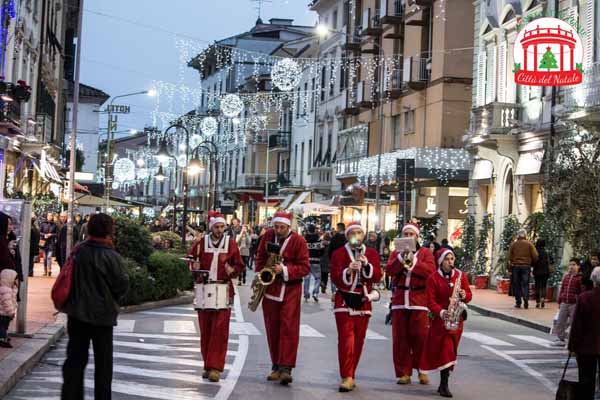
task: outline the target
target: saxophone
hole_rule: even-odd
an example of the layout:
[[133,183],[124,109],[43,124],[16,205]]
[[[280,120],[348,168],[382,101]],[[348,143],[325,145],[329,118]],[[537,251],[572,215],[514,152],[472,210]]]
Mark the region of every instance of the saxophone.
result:
[[263,268],[254,278],[252,284],[252,293],[248,307],[253,312],[255,312],[262,301],[267,287],[273,283],[277,277],[273,267],[283,262],[283,257],[278,252],[269,251],[269,257]]
[[460,320],[463,313],[467,308],[466,304],[461,300],[460,296],[462,276],[462,272],[459,271],[459,275],[450,298],[450,303],[446,314],[444,320],[445,328],[450,331],[454,331],[458,329],[460,325]]

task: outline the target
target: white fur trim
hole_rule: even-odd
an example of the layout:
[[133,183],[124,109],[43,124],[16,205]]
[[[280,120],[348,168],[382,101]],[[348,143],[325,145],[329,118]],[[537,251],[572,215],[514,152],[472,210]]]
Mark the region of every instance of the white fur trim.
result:
[[448,310],[442,309],[439,314],[440,319],[444,320],[442,319],[445,319],[443,317],[445,312],[448,312],[446,311]]
[[405,225],[402,229],[402,233],[404,233],[408,230],[409,230],[415,233],[417,236],[420,235],[420,229],[417,227],[413,225]]
[[434,369],[430,370],[420,370],[421,373],[428,373],[436,371],[440,371],[456,365],[457,364],[457,360],[454,360],[444,365]]
[[286,283],[289,279],[289,276],[288,267],[284,265],[282,265],[283,273],[283,279]]
[[280,294],[278,297],[265,293],[264,297],[267,299],[277,302],[283,302],[285,294],[286,288],[286,284],[284,283],[281,288]]
[[285,224],[289,226],[291,226],[291,220],[287,218],[281,217],[274,217],[272,220],[272,224],[276,223],[276,222]]
[[372,313],[368,310],[354,310],[350,308],[346,308],[342,307],[340,308],[336,308],[332,311],[335,313],[347,313],[351,316],[360,316],[369,315],[369,317]]
[[345,231],[345,236],[347,236],[351,231],[355,230],[359,230],[364,233],[365,233],[364,228],[360,225],[351,225],[347,227]]
[[441,266],[446,256],[451,253],[454,254],[451,249],[444,249],[441,253],[437,260],[438,266]]
[[220,223],[226,224],[226,220],[222,217],[214,217],[209,220],[209,229],[213,229],[212,228],[215,224]]
[[352,270],[348,269],[350,268],[345,268],[342,273],[342,277],[343,283],[349,286],[351,286],[352,285],[354,280],[353,277]]
[[423,306],[412,306],[400,305],[396,305],[391,307],[392,310],[400,310],[419,311],[429,311],[429,309],[427,307]]

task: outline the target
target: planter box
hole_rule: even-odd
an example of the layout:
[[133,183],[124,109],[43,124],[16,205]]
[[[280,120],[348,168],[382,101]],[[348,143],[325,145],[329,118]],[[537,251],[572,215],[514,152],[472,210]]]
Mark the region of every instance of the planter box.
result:
[[479,275],[474,278],[474,282],[476,290],[477,289],[486,289],[488,288],[489,280],[489,276],[485,275]]
[[545,299],[547,303],[550,302],[554,302],[555,300],[555,293],[557,293],[557,288],[553,287],[548,287],[546,292],[546,296]]
[[509,293],[510,285],[510,279],[506,278],[502,278],[504,279],[498,279],[497,282],[497,292],[503,294],[507,294]]

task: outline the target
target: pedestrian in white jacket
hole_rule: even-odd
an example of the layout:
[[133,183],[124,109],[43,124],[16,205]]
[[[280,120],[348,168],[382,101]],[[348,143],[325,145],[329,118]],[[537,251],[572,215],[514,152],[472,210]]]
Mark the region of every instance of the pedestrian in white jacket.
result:
[[15,317],[17,309],[18,277],[17,272],[11,269],[5,269],[0,272],[0,347],[11,348],[7,334],[8,328],[11,320]]

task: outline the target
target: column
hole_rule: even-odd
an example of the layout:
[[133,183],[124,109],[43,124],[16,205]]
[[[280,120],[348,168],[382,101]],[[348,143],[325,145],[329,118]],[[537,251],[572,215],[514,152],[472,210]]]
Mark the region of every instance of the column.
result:
[[534,71],[537,71],[538,69],[538,57],[537,48],[537,44],[535,44],[534,47]]
[[574,46],[569,46],[570,50],[570,71],[573,71],[575,69],[574,66]]
[[565,70],[564,65],[564,46],[562,43],[560,46],[560,70],[563,71]]
[[524,59],[523,60],[524,65],[523,66],[523,70],[527,70],[527,50],[528,46],[526,45],[524,45],[523,48]]

